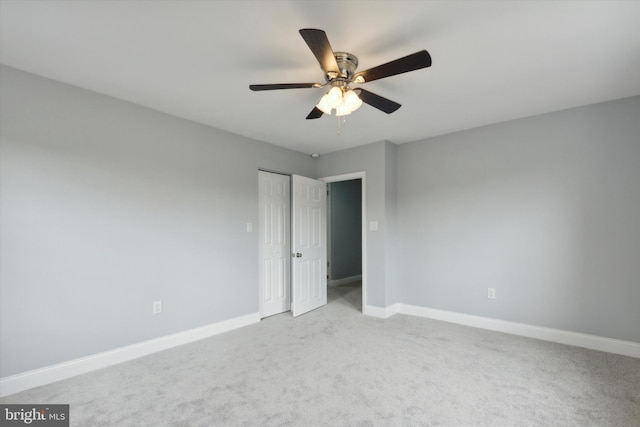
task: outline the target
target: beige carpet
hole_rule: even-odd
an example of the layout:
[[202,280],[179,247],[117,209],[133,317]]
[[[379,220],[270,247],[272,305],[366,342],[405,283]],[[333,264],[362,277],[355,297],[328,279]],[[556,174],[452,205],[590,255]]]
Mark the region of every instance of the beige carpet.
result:
[[360,314],[360,286],[348,285],[330,289],[329,305],[293,320],[288,312],[245,328],[81,376],[3,398],[1,403],[66,403],[71,405],[71,426],[413,426],[640,426],[640,360],[398,314],[384,321]]

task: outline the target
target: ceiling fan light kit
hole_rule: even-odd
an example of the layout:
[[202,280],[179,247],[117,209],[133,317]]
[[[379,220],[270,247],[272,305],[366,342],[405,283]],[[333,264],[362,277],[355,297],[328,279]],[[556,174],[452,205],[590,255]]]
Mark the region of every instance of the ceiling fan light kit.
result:
[[325,114],[331,115],[334,108],[336,116],[341,116],[350,114],[361,106],[363,102],[354,91],[347,86],[343,88],[335,86],[330,89],[328,93],[324,95],[316,106],[320,110]]
[[318,119],[324,114],[331,115],[335,109],[335,115],[339,117],[347,115],[361,107],[365,103],[388,114],[397,110],[402,105],[361,88],[351,89],[348,84],[361,84],[383,78],[412,71],[431,66],[431,58],[426,49],[367,70],[356,73],[358,60],[356,56],[346,52],[333,52],[325,32],[318,29],[301,29],[299,32],[318,61],[324,73],[325,83],[298,83],[250,85],[250,89],[254,91],[285,89],[312,88],[331,87],[306,118],[311,119]]

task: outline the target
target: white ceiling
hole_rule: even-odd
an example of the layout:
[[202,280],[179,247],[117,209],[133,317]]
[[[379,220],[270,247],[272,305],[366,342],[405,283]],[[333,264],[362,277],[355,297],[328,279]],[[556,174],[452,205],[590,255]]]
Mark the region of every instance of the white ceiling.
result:
[[[306,153],[324,153],[383,140],[399,144],[479,126],[552,111],[640,94],[640,1],[298,1],[294,0],[216,1],[21,0],[0,0],[0,62],[6,65],[163,111],[174,115]],[[314,120],[304,120],[324,91],[316,88],[252,93],[247,85],[259,83],[323,82],[321,69],[297,30],[304,28],[325,29],[334,51],[347,51],[359,57],[360,71],[426,48],[433,58],[433,67],[368,83],[364,88],[404,105],[390,116],[366,105],[348,117],[340,136],[336,135],[337,119],[332,116]]]

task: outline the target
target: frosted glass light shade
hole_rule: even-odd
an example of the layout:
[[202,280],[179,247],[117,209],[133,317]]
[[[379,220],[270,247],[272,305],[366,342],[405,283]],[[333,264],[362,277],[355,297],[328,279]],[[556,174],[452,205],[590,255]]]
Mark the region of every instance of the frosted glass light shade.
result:
[[338,108],[338,107],[342,102],[342,90],[338,87],[332,87],[327,94],[327,104],[333,108]]
[[349,107],[345,103],[341,103],[336,110],[336,116],[342,116],[350,114],[353,111],[349,109]]
[[321,99],[319,103],[315,106],[325,114],[331,115],[332,109],[333,108],[329,105],[328,96],[326,93]]
[[363,102],[357,95],[354,91],[350,90],[345,93],[343,103],[344,104],[346,105],[350,112],[357,110],[362,104]]

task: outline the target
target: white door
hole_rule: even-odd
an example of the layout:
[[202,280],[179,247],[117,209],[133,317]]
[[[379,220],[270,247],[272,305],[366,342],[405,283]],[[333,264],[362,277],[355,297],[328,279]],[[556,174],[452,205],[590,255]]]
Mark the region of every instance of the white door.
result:
[[290,310],[291,303],[290,284],[290,209],[290,176],[259,171],[259,223],[260,243],[259,247],[260,267],[259,275],[260,299],[260,313],[262,318]]
[[326,256],[327,252],[326,237],[326,183],[304,177],[293,175],[292,220],[292,313],[294,317],[327,304]]

